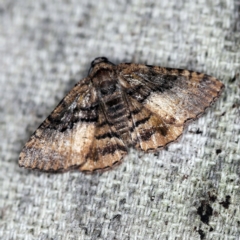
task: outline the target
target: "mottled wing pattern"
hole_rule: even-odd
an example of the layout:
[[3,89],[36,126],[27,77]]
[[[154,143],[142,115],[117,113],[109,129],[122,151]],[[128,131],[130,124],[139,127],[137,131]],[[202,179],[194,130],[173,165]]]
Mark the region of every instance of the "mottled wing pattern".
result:
[[136,64],[119,64],[119,81],[128,102],[135,128],[133,130],[133,136],[135,139],[135,146],[145,151],[154,151],[177,139],[182,133],[184,125],[188,120],[197,118],[209,106],[215,101],[225,86],[215,78],[201,73],[185,70],[159,67]]
[[132,132],[133,146],[144,151],[154,151],[177,139],[180,134],[181,134],[183,130],[183,126],[177,126],[171,125],[166,123],[162,117],[145,107],[135,99],[130,96],[125,96],[128,100],[128,104],[131,115],[131,119],[133,127]]
[[120,163],[123,158],[127,153],[127,148],[119,136],[118,132],[116,131],[115,126],[108,121],[106,115],[104,107],[100,104],[98,112],[98,120],[92,145],[90,150],[86,158],[86,162],[80,168],[81,171],[90,172],[98,170],[106,170],[111,167]]
[[94,139],[94,136],[96,127],[96,123],[98,119],[98,98],[95,89],[90,84],[90,80],[87,78],[78,83],[60,103],[51,114],[40,126],[31,137],[29,141],[27,142],[20,155],[19,160],[19,165],[28,168],[54,172],[59,171],[64,171],[70,169],[77,168],[83,164],[86,160],[87,155]]

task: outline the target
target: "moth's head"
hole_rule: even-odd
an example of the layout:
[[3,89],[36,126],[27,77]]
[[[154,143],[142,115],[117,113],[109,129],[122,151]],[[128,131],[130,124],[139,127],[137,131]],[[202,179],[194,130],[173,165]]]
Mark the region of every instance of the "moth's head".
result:
[[105,57],[98,57],[94,59],[91,63],[91,67],[93,67],[97,64],[102,63],[100,62],[105,62],[105,63],[109,62],[107,58]]
[[96,72],[98,69],[103,68],[107,68],[109,65],[110,67],[114,65],[114,64],[109,61],[106,57],[98,57],[96,58],[91,62],[91,66],[88,73],[89,74],[93,72]]

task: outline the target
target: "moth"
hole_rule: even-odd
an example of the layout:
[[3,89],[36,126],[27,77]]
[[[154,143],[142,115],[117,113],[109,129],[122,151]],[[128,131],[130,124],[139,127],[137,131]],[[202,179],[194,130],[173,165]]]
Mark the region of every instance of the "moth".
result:
[[109,169],[121,162],[126,155],[131,147],[145,152],[155,152],[172,142],[178,139],[183,132],[186,123],[197,118],[217,99],[224,88],[223,83],[213,77],[202,73],[180,69],[130,63],[113,64],[106,57],[100,57],[92,61],[88,76],[77,83],[33,134],[20,153],[19,163],[21,167],[51,172],[61,172],[73,169],[89,172]]

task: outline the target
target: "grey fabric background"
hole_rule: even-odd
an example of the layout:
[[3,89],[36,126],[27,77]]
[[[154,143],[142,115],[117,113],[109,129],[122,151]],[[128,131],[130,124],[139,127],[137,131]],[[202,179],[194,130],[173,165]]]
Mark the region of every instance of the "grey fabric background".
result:
[[[0,239],[119,239],[240,239],[240,138],[240,2],[231,0],[207,0],[117,1],[85,1],[69,0],[61,1],[1,0],[0,5],[0,169]],[[104,174],[86,175],[80,172],[73,172],[57,175],[37,172],[19,168],[17,163],[19,152],[32,133],[48,115],[75,83],[87,75],[90,62],[97,56],[107,56],[111,62],[131,62],[190,69],[213,75],[225,83],[226,88],[220,99],[198,120],[189,125],[180,141],[171,145],[157,155],[143,154],[132,150],[122,165]]]

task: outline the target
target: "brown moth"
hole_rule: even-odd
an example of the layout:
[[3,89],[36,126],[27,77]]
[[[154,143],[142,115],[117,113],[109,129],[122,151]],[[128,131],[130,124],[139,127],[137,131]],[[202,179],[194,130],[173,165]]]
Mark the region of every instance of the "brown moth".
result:
[[92,61],[88,76],[77,84],[65,97],[34,133],[24,147],[19,158],[19,166],[44,171],[56,172],[74,169],[90,172],[108,169],[121,162],[128,153],[128,148],[133,148],[148,152],[155,152],[169,143],[175,141],[182,133],[187,121],[195,119],[218,98],[224,87],[222,83],[215,78],[202,73],[179,69],[165,68],[156,66],[128,63],[122,63],[116,66],[103,56]]

